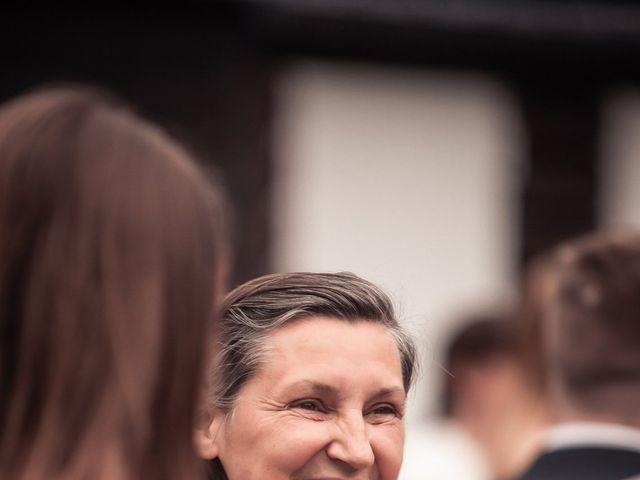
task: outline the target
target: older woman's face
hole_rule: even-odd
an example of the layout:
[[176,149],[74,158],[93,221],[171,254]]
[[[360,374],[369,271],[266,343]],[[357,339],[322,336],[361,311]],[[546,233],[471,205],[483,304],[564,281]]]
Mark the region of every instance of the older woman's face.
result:
[[398,349],[385,326],[364,321],[352,322],[322,317],[314,317],[285,325],[269,335],[265,365],[241,389],[233,411],[224,418],[215,415],[209,430],[215,446],[215,454],[219,457],[230,480],[336,480],[343,479],[396,480],[401,465],[404,433],[402,419],[405,408],[405,394]]

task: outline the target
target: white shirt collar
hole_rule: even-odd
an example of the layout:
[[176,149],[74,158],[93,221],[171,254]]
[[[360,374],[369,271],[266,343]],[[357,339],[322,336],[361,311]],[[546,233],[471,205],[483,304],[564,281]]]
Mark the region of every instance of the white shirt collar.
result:
[[545,438],[547,447],[552,450],[568,448],[579,446],[624,448],[640,452],[640,429],[628,426],[618,424],[599,422],[570,422],[558,424],[548,430]]

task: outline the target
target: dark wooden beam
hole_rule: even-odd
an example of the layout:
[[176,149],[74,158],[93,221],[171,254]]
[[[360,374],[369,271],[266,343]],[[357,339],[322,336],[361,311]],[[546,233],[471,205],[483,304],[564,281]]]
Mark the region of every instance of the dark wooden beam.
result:
[[3,59],[3,74],[0,78],[0,101],[44,83],[85,82],[104,86],[130,101],[137,109],[187,144],[207,166],[221,171],[234,208],[232,249],[236,260],[232,268],[230,282],[234,285],[270,271],[270,194],[271,174],[269,152],[271,97],[270,91],[271,75],[270,63],[256,45],[237,29],[233,12],[206,7],[195,10],[133,9],[129,11],[66,9],[62,7],[5,12],[2,17],[3,28],[0,32],[0,54]]
[[520,95],[523,114],[529,135],[528,162],[524,177],[521,204],[521,229],[522,233],[521,258],[523,265],[538,254],[569,238],[591,231],[597,227],[596,211],[598,195],[598,159],[599,107],[600,91],[597,86],[586,84],[537,84],[525,83],[520,85]]

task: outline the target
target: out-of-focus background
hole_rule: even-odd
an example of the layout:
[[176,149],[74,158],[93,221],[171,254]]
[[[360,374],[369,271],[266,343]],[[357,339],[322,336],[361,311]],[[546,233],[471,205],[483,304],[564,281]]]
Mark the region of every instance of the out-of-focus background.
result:
[[[234,260],[230,280],[231,286],[266,272],[291,270],[352,271],[383,286],[393,297],[404,321],[419,343],[424,361],[407,418],[408,432],[429,429],[439,408],[444,346],[469,312],[498,308],[512,300],[521,267],[530,257],[561,240],[596,228],[640,224],[640,8],[630,1],[476,0],[238,0],[195,3],[178,8],[95,9],[35,8],[2,12],[0,96],[1,101],[45,82],[78,81],[102,85],[118,93],[193,148],[203,162],[222,172],[234,211]],[[411,440],[409,454],[429,456],[428,433],[423,443]],[[421,478],[408,461],[403,474],[407,479]],[[431,478],[458,478],[452,469]]]

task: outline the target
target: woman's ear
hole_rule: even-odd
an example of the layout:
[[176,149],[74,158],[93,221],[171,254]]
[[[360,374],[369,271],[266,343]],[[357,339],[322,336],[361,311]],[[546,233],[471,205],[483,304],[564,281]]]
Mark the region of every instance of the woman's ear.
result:
[[200,415],[196,423],[194,434],[194,443],[197,454],[202,458],[208,460],[216,458],[219,453],[219,441],[218,437],[220,429],[224,420],[224,413],[215,407],[211,407]]

